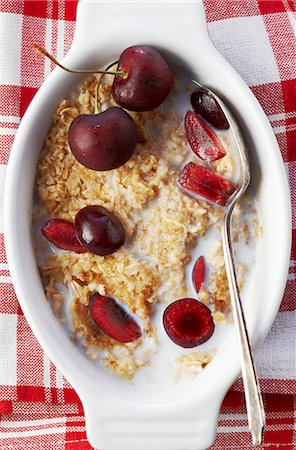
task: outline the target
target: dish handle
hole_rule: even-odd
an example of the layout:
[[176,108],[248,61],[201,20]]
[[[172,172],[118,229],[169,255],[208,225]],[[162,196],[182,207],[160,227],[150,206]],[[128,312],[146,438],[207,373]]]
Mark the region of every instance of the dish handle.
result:
[[116,50],[113,56],[118,57],[118,47],[124,49],[131,45],[144,44],[171,49],[180,55],[191,50],[193,59],[198,47],[211,44],[208,34],[204,8],[202,0],[182,1],[173,1],[168,0],[152,1],[140,0],[136,1],[130,0],[80,0],[77,6],[76,25],[72,45],[66,57],[67,58],[73,53],[79,53],[79,58],[86,53],[95,53],[98,59],[106,58],[106,62],[110,62],[110,55]]
[[101,450],[204,450],[210,447],[215,439],[218,419],[222,398],[213,396],[205,396],[204,400],[188,404],[175,403],[157,404],[132,403],[113,398],[111,402],[104,394],[100,393],[98,397],[89,394],[82,399],[85,416],[87,438],[92,446]]

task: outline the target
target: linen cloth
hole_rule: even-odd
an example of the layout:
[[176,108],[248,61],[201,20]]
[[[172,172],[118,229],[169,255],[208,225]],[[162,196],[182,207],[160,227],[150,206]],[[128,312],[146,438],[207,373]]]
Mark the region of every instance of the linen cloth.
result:
[[[245,80],[261,104],[271,123],[282,153],[290,183],[293,211],[293,248],[287,285],[278,315],[266,341],[256,353],[256,357],[267,417],[267,428],[262,448],[288,450],[296,449],[295,418],[296,385],[295,374],[295,349],[296,323],[295,319],[296,223],[296,59],[295,33],[295,2],[290,0],[275,1],[241,0],[204,0],[209,32],[215,46]],[[3,231],[3,219],[1,210],[0,223],[0,444],[0,449],[21,449],[74,450],[92,449],[86,438],[83,410],[78,397],[67,381],[53,365],[36,340],[29,327],[18,303],[10,278],[5,253]],[[36,42],[61,59],[70,47],[75,26],[76,1],[18,1],[0,0],[0,204],[2,200],[6,168],[11,147],[20,121],[32,97],[53,68],[52,63],[37,55],[31,45]],[[251,438],[248,432],[242,382],[238,380],[226,397],[221,411],[216,442],[212,449],[252,449]]]

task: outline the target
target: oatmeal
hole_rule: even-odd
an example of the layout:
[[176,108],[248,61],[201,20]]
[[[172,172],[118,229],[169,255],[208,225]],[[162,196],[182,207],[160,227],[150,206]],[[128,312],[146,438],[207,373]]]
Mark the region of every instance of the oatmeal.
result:
[[[81,86],[70,98],[62,100],[54,113],[51,127],[46,137],[38,168],[36,181],[39,200],[50,217],[73,221],[79,210],[89,205],[103,206],[116,215],[124,226],[126,237],[125,245],[111,255],[101,256],[89,253],[62,252],[49,254],[40,269],[46,295],[56,315],[64,321],[64,296],[60,289],[62,283],[70,289],[72,299],[70,309],[73,330],[72,339],[80,339],[87,355],[94,360],[99,355],[102,365],[123,377],[131,379],[138,369],[149,364],[149,353],[139,352],[147,339],[157,344],[157,333],[151,319],[154,306],[192,295],[186,277],[186,267],[192,259],[192,249],[198,245],[200,239],[213,227],[219,227],[223,209],[190,197],[176,185],[176,180],[181,169],[188,162],[196,160],[187,143],[183,127],[183,119],[171,109],[168,98],[166,107],[142,113],[130,113],[136,123],[138,132],[138,144],[132,157],[122,166],[116,169],[102,172],[90,170],[83,166],[74,158],[68,143],[68,129],[74,118],[81,114],[93,114],[98,78],[93,77]],[[143,331],[142,337],[135,342],[121,343],[109,337],[94,326],[88,307],[90,296],[94,292],[115,297],[131,311],[140,321]],[[209,259],[210,268],[209,287],[201,289],[198,299],[211,306],[216,322],[222,322],[229,313],[229,295],[221,245],[218,240]],[[195,352],[180,356],[177,362],[183,366],[189,365],[191,373],[196,375],[212,358],[211,353]],[[230,154],[213,164],[217,172],[233,180],[235,165]],[[102,112],[114,104],[110,94],[111,80],[106,77],[105,83],[101,85],[100,95]],[[254,231],[258,230],[255,214],[252,224],[243,230],[243,240],[251,239]],[[246,269],[239,265],[239,278],[242,287]],[[239,206],[237,214],[242,214],[242,206]],[[39,214],[36,207],[35,218]]]
[[215,349],[210,349],[207,353],[200,351],[191,352],[179,355],[174,360],[174,370],[168,377],[169,381],[173,383],[178,383],[182,381],[187,381],[191,380],[201,373],[206,366],[210,363],[215,354]]

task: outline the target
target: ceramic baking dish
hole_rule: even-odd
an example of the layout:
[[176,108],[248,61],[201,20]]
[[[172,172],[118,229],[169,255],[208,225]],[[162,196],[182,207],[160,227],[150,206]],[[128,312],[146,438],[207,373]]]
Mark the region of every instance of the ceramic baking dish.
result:
[[[54,363],[62,372],[76,390],[84,406],[88,439],[93,446],[102,450],[144,450],[206,449],[214,442],[220,405],[228,389],[240,372],[239,350],[234,327],[226,327],[217,348],[217,354],[209,366],[195,380],[177,385],[149,385],[124,382],[109,376],[80,353],[56,320],[45,298],[32,245],[31,218],[35,172],[42,145],[56,104],[81,82],[84,76],[69,74],[57,68],[46,80],[31,103],[20,125],[12,150],[7,173],[4,207],[6,249],[14,286],[23,311],[37,338]],[[186,2],[106,2],[83,0],[78,4],[76,29],[73,44],[63,62],[68,66],[78,68],[101,67],[116,59],[123,49],[134,44],[147,44],[160,49],[170,61],[185,64],[200,82],[213,88],[230,107],[241,125],[249,150],[252,169],[252,189],[257,192],[259,217],[264,231],[259,243],[248,289],[243,291],[243,302],[249,330],[254,346],[262,342],[273,322],[281,300],[286,279],[290,252],[290,233],[291,229],[289,191],[283,163],[277,143],[267,119],[257,101],[242,80],[214,48],[208,37],[202,1]]]

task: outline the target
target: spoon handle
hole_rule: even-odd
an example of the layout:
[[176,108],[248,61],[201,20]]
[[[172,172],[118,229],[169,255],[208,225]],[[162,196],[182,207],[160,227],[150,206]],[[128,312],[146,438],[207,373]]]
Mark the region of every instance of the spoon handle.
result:
[[231,218],[233,205],[226,210],[222,227],[222,242],[227,276],[234,319],[239,339],[241,350],[241,355],[242,375],[244,386],[247,411],[249,427],[251,433],[254,446],[261,445],[265,423],[265,416],[261,393],[255,366],[254,359],[246,324],[240,296],[238,283],[236,274],[234,257],[231,236]]

